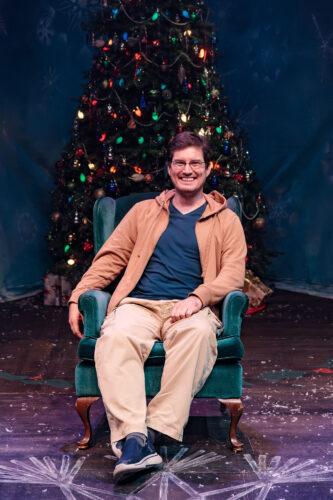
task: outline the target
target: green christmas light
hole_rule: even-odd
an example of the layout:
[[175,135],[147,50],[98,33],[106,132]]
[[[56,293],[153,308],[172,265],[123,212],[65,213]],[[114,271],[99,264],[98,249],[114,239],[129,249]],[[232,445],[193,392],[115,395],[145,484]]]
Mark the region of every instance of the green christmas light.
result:
[[121,144],[123,142],[123,138],[124,137],[120,136],[116,139],[116,144]]
[[82,172],[80,175],[80,180],[81,182],[85,182],[86,178],[86,177]]
[[144,138],[142,135],[140,138],[139,136],[138,142],[139,144],[143,144],[144,142]]
[[204,86],[206,86],[207,85],[205,80],[202,78],[201,77],[201,81]]
[[196,14],[194,13],[192,13],[191,16],[192,19],[196,19]]
[[152,114],[152,119],[155,121],[159,120],[158,119],[158,114],[155,110]]
[[175,45],[177,38],[173,36],[171,39],[173,45],[174,43]]
[[158,11],[157,11],[153,14],[152,19],[154,21],[156,21],[158,19],[159,15]]
[[142,157],[144,160],[147,156],[147,153],[144,152],[142,155]]
[[222,128],[220,127],[216,127],[216,132],[219,134],[223,133],[222,132]]
[[65,254],[70,248],[70,245],[66,245],[64,249]]

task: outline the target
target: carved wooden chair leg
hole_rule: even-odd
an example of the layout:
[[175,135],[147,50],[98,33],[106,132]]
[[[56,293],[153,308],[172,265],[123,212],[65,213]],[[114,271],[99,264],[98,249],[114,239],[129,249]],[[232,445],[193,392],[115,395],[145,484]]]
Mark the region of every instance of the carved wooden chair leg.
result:
[[89,448],[91,440],[92,431],[89,417],[90,409],[91,405],[99,399],[99,397],[79,397],[76,401],[75,406],[78,413],[84,425],[85,434],[83,438],[77,442],[79,449],[85,449]]
[[243,402],[239,399],[218,399],[221,404],[221,411],[224,412],[226,407],[227,407],[230,413],[231,419],[229,434],[232,449],[236,452],[240,452],[243,451],[243,443],[237,439],[236,433],[237,429],[237,425],[241,417],[243,410]]

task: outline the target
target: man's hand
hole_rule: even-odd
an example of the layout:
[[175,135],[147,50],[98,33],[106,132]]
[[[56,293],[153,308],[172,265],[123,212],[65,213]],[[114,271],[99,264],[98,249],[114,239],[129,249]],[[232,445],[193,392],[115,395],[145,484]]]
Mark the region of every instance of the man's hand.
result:
[[79,326],[79,321],[81,320],[83,324],[83,317],[79,310],[78,306],[79,305],[75,303],[71,303],[69,306],[69,323],[72,331],[77,337],[81,339],[84,335],[81,332]]
[[172,310],[170,318],[171,324],[181,319],[189,317],[193,314],[199,311],[202,307],[202,302],[200,298],[196,296],[192,295],[185,299],[180,301],[175,304]]

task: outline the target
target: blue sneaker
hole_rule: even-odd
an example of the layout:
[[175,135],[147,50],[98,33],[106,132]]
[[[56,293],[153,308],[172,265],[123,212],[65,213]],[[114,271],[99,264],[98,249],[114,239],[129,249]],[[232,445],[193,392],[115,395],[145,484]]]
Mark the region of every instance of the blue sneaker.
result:
[[147,470],[163,463],[162,457],[158,455],[151,441],[148,438],[144,445],[141,445],[135,437],[129,437],[125,442],[122,451],[121,458],[116,462],[113,474],[115,480],[118,481],[122,480],[140,471]]
[[[118,459],[121,457],[123,448],[126,440],[126,438],[123,438],[123,439],[111,443],[111,448],[113,453]],[[152,434],[152,431],[148,428],[148,439],[153,445],[154,441]],[[158,431],[154,431],[155,433],[155,435],[159,435],[159,432]]]

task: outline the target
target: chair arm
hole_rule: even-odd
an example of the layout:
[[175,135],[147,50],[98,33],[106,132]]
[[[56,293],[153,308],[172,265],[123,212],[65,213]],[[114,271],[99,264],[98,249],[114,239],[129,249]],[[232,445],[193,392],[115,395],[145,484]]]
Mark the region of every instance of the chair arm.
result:
[[243,318],[248,308],[249,300],[248,296],[242,292],[238,291],[233,291],[226,295],[221,305],[221,316],[224,327],[222,338],[225,337],[240,336],[240,331]]
[[107,311],[108,304],[111,297],[111,294],[107,292],[99,290],[90,290],[80,295],[78,303],[79,310],[83,314],[84,322],[84,336],[97,339],[100,335],[100,329],[104,321]]

